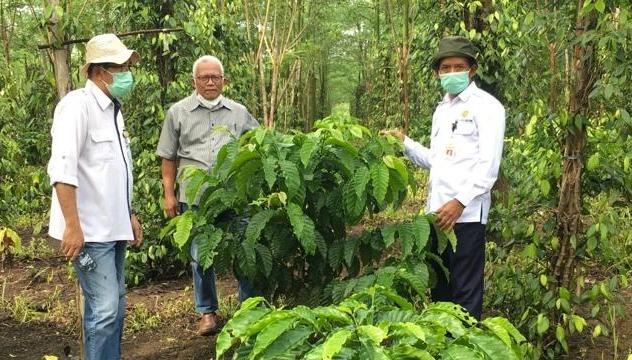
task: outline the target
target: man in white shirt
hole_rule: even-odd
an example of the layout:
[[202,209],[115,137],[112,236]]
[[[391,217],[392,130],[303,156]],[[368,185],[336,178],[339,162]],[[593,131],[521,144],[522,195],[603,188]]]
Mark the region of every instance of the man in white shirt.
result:
[[[491,203],[491,189],[497,177],[503,148],[505,121],[505,110],[497,99],[477,87],[473,80],[477,69],[476,50],[472,43],[464,37],[454,36],[441,39],[438,52],[433,58],[431,65],[446,93],[434,112],[429,148],[407,137],[400,130],[387,130],[380,133],[396,136],[404,142],[406,156],[416,164],[430,170],[427,211],[436,213],[436,225],[443,230],[454,229],[457,239],[456,253],[449,247],[441,256],[444,265],[450,272],[450,280],[446,279],[439,267],[435,266],[438,282],[431,292],[433,301],[449,301],[462,305],[476,318],[480,320],[482,311],[485,250],[485,228]],[[436,250],[436,234],[432,232],[433,243]]]
[[121,340],[125,307],[124,263],[127,244],[140,247],[143,237],[142,228],[131,209],[132,187],[132,162],[129,141],[118,99],[128,94],[134,84],[130,69],[139,59],[139,53],[128,49],[113,33],[94,36],[86,45],[86,63],[79,72],[88,78],[85,87],[68,93],[56,107],[53,121],[51,158],[48,165],[48,174],[53,188],[49,233],[52,237],[61,240],[61,251],[74,265],[84,296],[84,359],[121,359]]

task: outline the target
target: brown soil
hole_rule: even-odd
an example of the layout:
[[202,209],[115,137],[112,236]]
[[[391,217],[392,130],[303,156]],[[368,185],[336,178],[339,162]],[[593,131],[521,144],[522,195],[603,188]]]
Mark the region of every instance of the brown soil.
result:
[[[29,259],[13,260],[11,264],[5,263],[0,272],[0,359],[22,359],[26,360],[41,359],[46,355],[55,356],[59,359],[79,359],[80,349],[76,295],[77,284],[70,274],[70,267],[60,257],[53,256],[43,259]],[[128,289],[126,321],[122,347],[124,359],[172,359],[179,360],[210,359],[214,357],[215,336],[201,337],[196,334],[199,316],[194,310],[190,278],[185,277],[177,279],[151,283]],[[226,322],[226,311],[233,311],[236,304],[236,282],[231,278],[220,278],[217,282],[222,304],[227,304],[219,313],[221,321]],[[47,240],[50,246],[56,248],[60,245],[54,240]]]
[[[69,268],[63,259],[53,256],[41,259],[17,260],[0,270],[0,359],[41,359],[46,355],[56,356],[60,359],[78,359],[80,350],[76,303],[76,282],[70,275]],[[162,359],[189,360],[214,358],[215,336],[201,337],[195,334],[198,318],[193,308],[190,278],[184,277],[179,279],[155,282],[128,289],[126,327],[123,342],[123,359]],[[618,319],[618,356],[615,358],[612,338],[601,337],[592,342],[589,329],[584,335],[571,339],[571,351],[567,359],[599,360],[603,359],[626,359],[632,348],[632,322],[629,316],[632,312],[632,293],[628,292],[624,294],[626,319]],[[236,282],[231,278],[218,279],[219,292],[224,306],[220,311],[220,318],[226,322],[227,313],[235,309]],[[57,250],[58,243],[50,240],[50,245]]]

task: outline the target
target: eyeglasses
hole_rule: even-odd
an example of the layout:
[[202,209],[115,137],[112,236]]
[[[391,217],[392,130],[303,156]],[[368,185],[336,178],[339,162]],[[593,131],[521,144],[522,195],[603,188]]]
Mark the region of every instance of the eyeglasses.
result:
[[462,64],[457,64],[452,66],[450,65],[443,65],[439,67],[438,72],[440,74],[444,74],[456,72],[460,72],[469,71],[470,67],[468,65]]
[[193,78],[203,83],[207,83],[210,81],[211,81],[216,84],[223,80],[224,77],[223,76],[213,75],[206,75],[202,76],[197,76]]

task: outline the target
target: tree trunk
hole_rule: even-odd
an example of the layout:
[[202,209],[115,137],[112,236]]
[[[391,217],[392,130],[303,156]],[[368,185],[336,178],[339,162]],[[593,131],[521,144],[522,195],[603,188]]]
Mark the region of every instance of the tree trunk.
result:
[[[71,89],[71,80],[69,66],[69,48],[54,46],[50,54],[51,61],[53,65],[56,83],[57,95],[59,100],[65,96]],[[61,19],[58,16],[56,11],[53,10],[49,24],[48,39],[50,43],[61,42],[66,39],[66,35],[59,24]],[[53,7],[58,6],[58,0],[50,0],[49,5]]]
[[9,7],[5,4],[3,0],[0,0],[0,35],[2,39],[3,43],[3,52],[5,60],[6,69],[10,72],[11,59],[10,55],[11,45],[11,40],[13,32],[15,25],[15,20],[17,9],[15,8],[11,9],[13,10],[12,16],[8,14]]
[[316,80],[315,73],[313,68],[314,64],[310,68],[308,73],[307,86],[308,92],[307,90],[306,109],[306,125],[305,132],[310,130],[316,117]]
[[[560,243],[559,252],[552,258],[552,269],[558,285],[570,289],[574,275],[577,258],[576,254],[577,244],[580,240],[581,234],[580,216],[581,212],[581,179],[583,167],[583,159],[587,136],[585,122],[590,112],[590,103],[588,95],[592,91],[596,79],[594,66],[595,50],[592,41],[586,43],[578,42],[573,46],[568,71],[570,77],[567,85],[570,94],[570,98],[568,106],[570,123],[567,127],[566,137],[563,141],[563,170],[560,189],[560,197],[557,210],[557,219],[556,230]],[[594,28],[596,24],[596,19],[593,12],[583,16],[581,13],[585,0],[578,0],[575,29],[577,38],[581,36],[587,31]]]

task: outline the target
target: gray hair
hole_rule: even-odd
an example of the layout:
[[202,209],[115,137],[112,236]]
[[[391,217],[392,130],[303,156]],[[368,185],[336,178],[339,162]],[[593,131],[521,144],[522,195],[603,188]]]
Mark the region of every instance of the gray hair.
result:
[[196,71],[199,64],[207,62],[214,62],[218,64],[220,68],[222,77],[224,74],[224,70],[223,66],[221,62],[217,57],[210,55],[204,55],[196,60],[193,65],[192,72],[193,77],[197,76],[196,75]]

